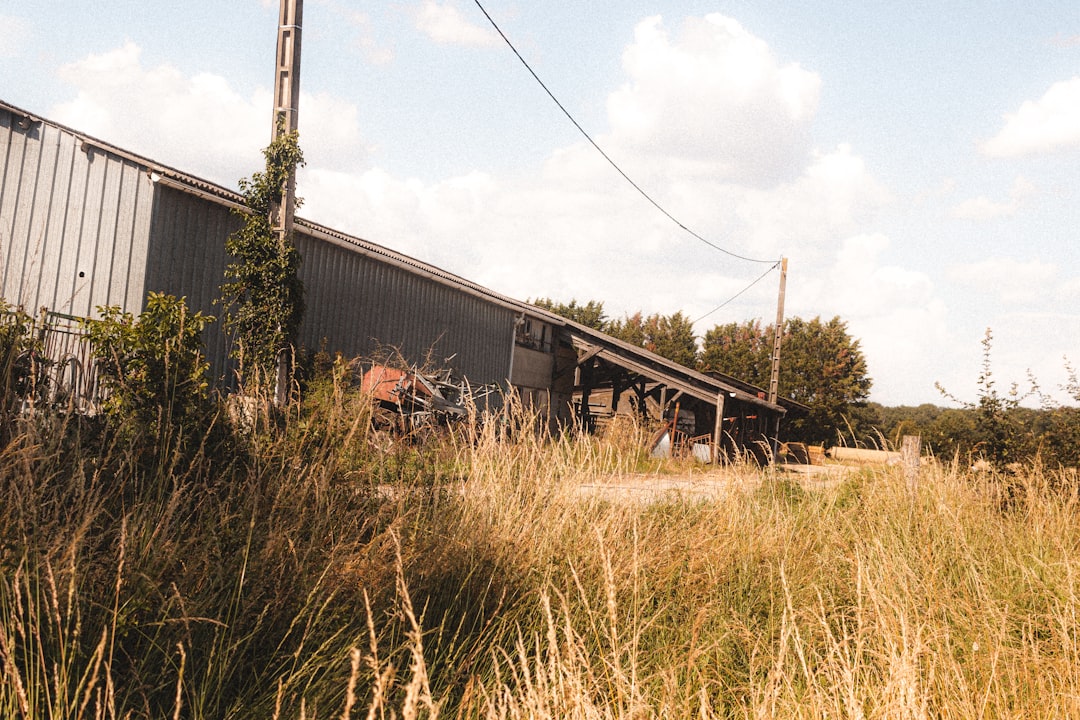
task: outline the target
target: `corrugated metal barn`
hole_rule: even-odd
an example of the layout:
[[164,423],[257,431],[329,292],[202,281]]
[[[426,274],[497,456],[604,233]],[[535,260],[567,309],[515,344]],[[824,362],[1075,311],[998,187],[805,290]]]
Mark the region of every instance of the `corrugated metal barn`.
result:
[[[589,390],[603,386],[636,388],[641,401],[651,392],[665,404],[680,393],[714,409],[712,421],[754,417],[753,437],[773,436],[784,410],[736,383],[704,375],[371,242],[298,218],[294,238],[303,259],[301,271],[307,306],[300,342],[309,349],[323,348],[359,357],[392,346],[413,363],[431,356],[474,384],[514,384],[529,403],[547,410],[553,422],[570,420],[575,395],[579,417],[590,416]],[[214,315],[226,261],[224,241],[241,223],[233,211],[243,199],[236,193],[0,102],[0,292],[7,301],[34,313],[40,308],[75,316],[94,317],[98,306],[115,305],[138,314],[150,290],[186,297],[190,308]],[[216,374],[223,380],[227,364],[227,341],[216,324],[205,341]]]

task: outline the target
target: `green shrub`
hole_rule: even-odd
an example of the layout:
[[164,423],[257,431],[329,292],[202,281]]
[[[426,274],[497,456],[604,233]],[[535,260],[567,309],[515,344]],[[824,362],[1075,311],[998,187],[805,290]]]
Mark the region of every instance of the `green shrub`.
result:
[[210,405],[207,372],[209,367],[203,351],[202,331],[215,319],[200,312],[190,313],[183,298],[152,292],[148,296],[145,310],[138,318],[116,306],[98,308],[102,319],[84,321],[100,379],[107,393],[102,407],[108,416],[118,419],[161,428],[203,421]]

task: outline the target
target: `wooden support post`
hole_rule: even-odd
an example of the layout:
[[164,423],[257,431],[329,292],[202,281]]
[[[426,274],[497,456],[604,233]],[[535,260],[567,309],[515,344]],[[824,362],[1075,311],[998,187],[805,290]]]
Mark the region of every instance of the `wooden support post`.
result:
[[612,376],[612,396],[610,409],[612,414],[617,414],[621,392],[625,389],[627,380],[625,373],[619,372]]
[[580,366],[581,385],[582,391],[579,412],[579,422],[582,429],[591,432],[592,430],[592,423],[591,412],[589,404],[589,399],[594,379],[594,361],[590,360]]
[[913,500],[916,496],[920,463],[921,447],[921,436],[904,435],[902,440],[901,457],[907,484]]
[[638,411],[641,421],[644,422],[648,420],[647,396],[645,387],[646,383],[645,379],[641,379],[633,385],[636,394],[638,405]]
[[715,407],[716,413],[716,418],[714,426],[714,439],[713,444],[714,448],[713,457],[713,462],[719,465],[723,430],[723,419],[725,403],[725,393],[722,391],[717,394],[717,398]]

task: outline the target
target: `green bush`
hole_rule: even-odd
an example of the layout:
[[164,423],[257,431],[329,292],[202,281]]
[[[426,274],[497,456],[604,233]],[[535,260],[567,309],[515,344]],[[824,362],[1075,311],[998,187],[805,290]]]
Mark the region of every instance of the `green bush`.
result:
[[116,419],[162,428],[202,421],[210,408],[208,368],[203,349],[202,332],[215,319],[200,312],[190,313],[183,298],[153,292],[148,295],[146,308],[138,318],[116,306],[99,308],[101,319],[84,321],[99,377],[108,394],[102,405],[106,414]]

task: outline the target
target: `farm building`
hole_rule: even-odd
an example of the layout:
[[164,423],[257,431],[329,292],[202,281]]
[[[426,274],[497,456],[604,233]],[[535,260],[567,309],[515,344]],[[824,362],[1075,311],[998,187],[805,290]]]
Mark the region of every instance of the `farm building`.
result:
[[[596,418],[630,409],[659,419],[681,411],[686,433],[727,450],[775,437],[785,408],[766,401],[758,389],[722,376],[708,376],[366,240],[297,217],[294,238],[303,260],[301,270],[307,309],[301,332],[302,346],[340,352],[347,357],[369,356],[384,348],[393,347],[412,363],[431,357],[474,385],[491,384],[516,388],[525,402],[544,413],[553,425],[576,421],[592,427]],[[225,239],[241,224],[234,210],[242,207],[240,194],[90,137],[0,101],[0,295],[34,315],[44,308],[50,318],[95,316],[98,306],[114,305],[138,314],[150,290],[186,297],[189,307],[213,315],[226,263]],[[228,340],[215,324],[206,337],[207,351],[219,383],[228,380]]]

